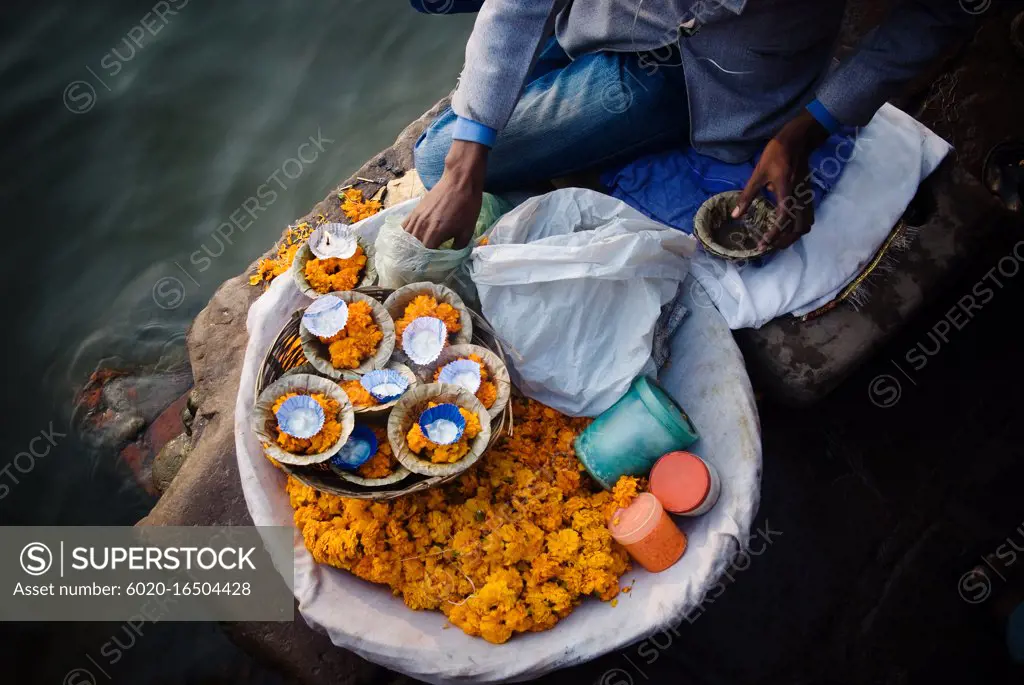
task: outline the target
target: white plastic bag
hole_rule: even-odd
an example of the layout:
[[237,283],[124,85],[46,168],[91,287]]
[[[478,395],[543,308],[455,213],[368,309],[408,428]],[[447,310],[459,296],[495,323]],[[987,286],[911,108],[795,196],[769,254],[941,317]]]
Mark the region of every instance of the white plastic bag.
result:
[[482,312],[508,348],[514,382],[523,393],[571,416],[595,416],[612,405],[626,390],[651,357],[654,330],[663,306],[673,300],[687,272],[696,244],[692,237],[653,221],[618,200],[590,190],[574,188],[558,190],[527,201],[500,219],[491,230],[488,245],[473,249],[468,270],[477,289]]

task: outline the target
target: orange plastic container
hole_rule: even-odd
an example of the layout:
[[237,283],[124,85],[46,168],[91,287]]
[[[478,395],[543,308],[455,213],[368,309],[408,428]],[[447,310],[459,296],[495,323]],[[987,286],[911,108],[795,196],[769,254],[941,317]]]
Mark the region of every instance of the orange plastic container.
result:
[[685,451],[675,451],[663,455],[652,467],[649,477],[649,488],[669,513],[686,516],[699,516],[710,510],[718,500],[721,489],[721,481],[714,467],[697,456]]
[[613,514],[609,529],[614,539],[624,546],[632,558],[649,572],[656,573],[669,568],[683,555],[687,545],[686,537],[665,511],[658,499],[650,493],[641,493],[629,507],[619,509]]

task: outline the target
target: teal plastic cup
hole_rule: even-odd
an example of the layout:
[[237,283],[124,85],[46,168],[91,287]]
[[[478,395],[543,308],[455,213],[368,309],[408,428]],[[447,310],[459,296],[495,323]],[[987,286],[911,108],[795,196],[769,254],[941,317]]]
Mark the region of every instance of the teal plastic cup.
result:
[[606,489],[611,489],[621,476],[642,476],[648,473],[657,459],[668,452],[687,449],[700,437],[689,417],[657,384],[644,376],[638,376],[632,383],[629,389],[615,404],[600,415],[575,439],[575,453],[592,477]]

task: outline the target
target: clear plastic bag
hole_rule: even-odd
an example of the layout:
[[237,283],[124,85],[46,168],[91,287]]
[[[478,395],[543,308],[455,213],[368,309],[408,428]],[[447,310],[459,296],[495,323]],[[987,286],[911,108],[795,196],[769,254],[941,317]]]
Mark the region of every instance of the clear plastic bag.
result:
[[402,228],[402,223],[412,210],[389,213],[385,218],[375,242],[377,272],[380,285],[389,288],[397,288],[410,283],[426,281],[454,285],[460,290],[457,284],[470,282],[455,273],[469,257],[473,247],[499,217],[511,208],[510,203],[485,192],[482,207],[470,245],[462,249],[451,249],[452,240],[438,249],[429,249]]

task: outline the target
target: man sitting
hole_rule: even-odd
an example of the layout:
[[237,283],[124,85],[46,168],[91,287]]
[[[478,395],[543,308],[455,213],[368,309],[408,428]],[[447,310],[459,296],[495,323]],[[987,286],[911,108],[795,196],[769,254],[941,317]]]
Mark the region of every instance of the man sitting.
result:
[[814,208],[794,202],[793,190],[808,175],[808,155],[841,125],[860,126],[868,122],[881,105],[932,62],[969,27],[972,18],[957,0],[905,0],[862,41],[857,52],[828,73],[845,8],[843,0],[488,0],[482,4],[466,49],[466,61],[451,104],[425,132],[415,147],[416,168],[429,191],[403,225],[431,249],[454,237],[456,247],[464,247],[471,238],[484,191],[526,187],[676,145],[691,145],[696,151],[727,162],[742,162],[765,150],[742,196],[736,214],[744,212],[755,195],[767,187],[778,199],[776,224],[764,240],[786,247],[812,228]]

